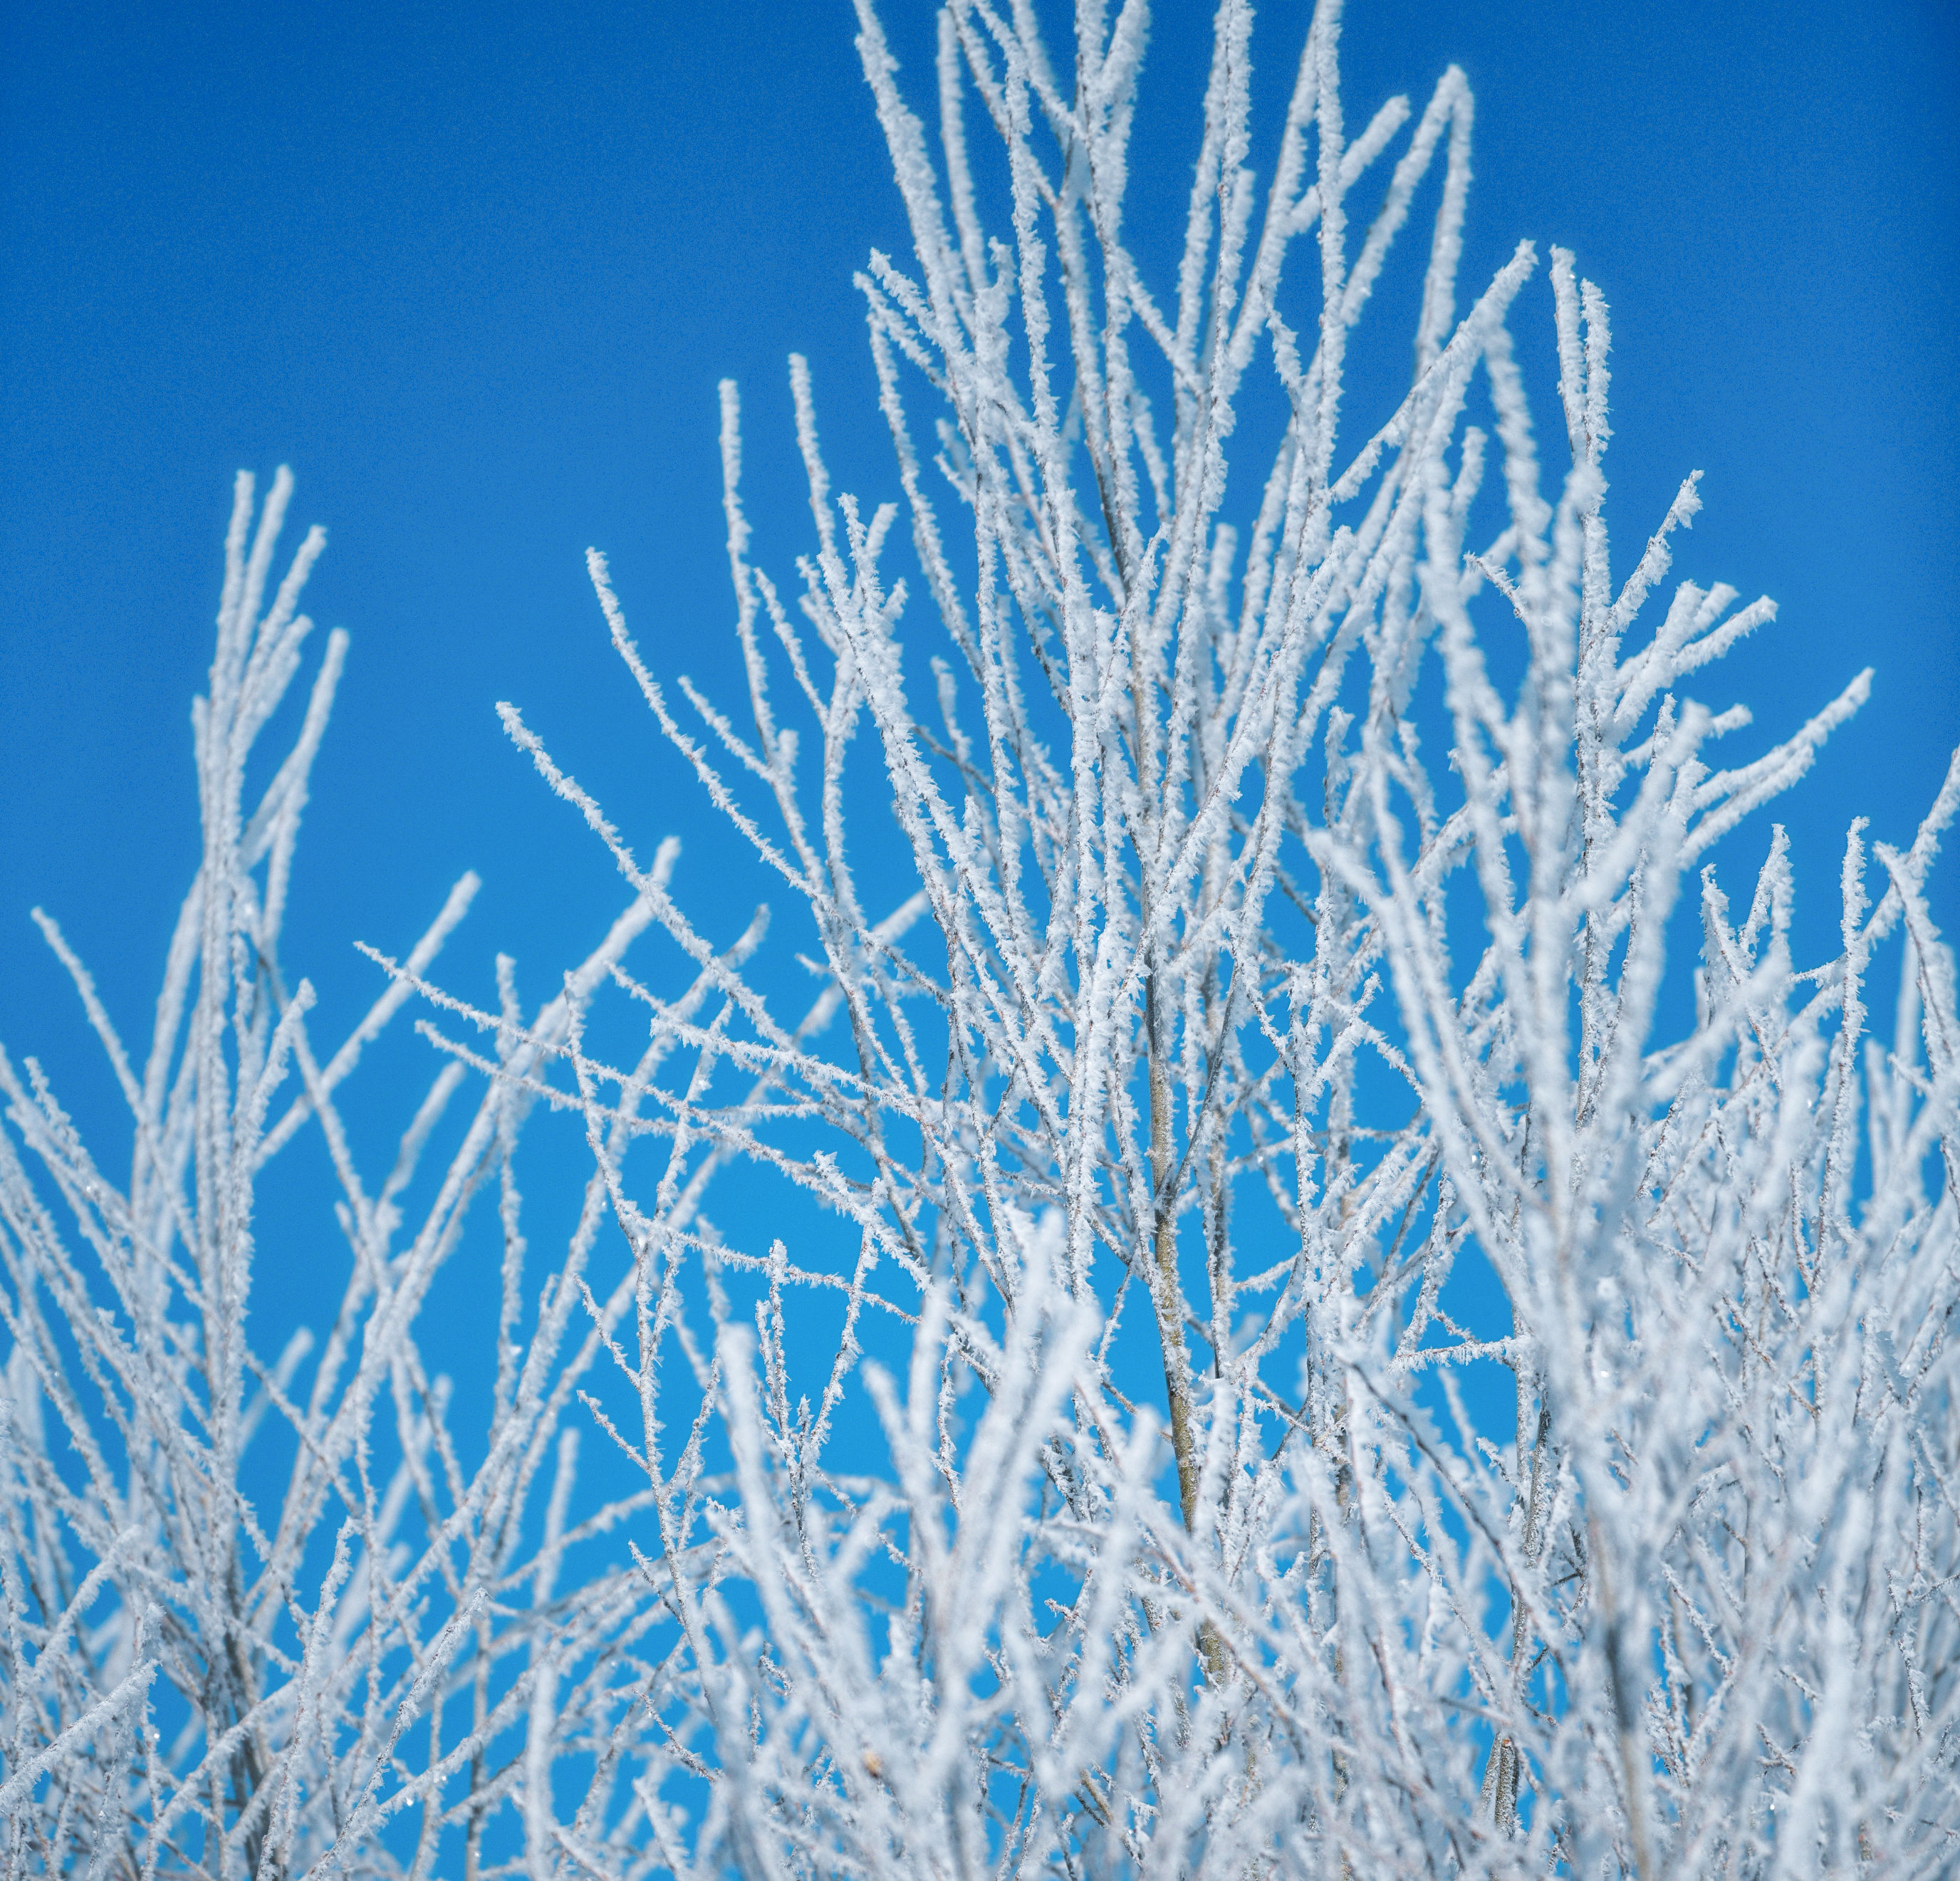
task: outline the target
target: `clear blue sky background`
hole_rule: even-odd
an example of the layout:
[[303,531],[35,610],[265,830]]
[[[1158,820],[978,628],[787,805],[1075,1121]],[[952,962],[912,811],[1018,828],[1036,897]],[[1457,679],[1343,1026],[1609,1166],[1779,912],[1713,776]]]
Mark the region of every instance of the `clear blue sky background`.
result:
[[[657,664],[726,692],[734,683],[716,447],[715,381],[742,381],[759,555],[784,578],[810,530],[795,470],[784,358],[810,355],[838,483],[874,499],[897,494],[850,277],[873,246],[909,253],[842,0],[638,7],[8,5],[0,58],[5,285],[0,365],[0,1040],[43,1056],[83,1119],[107,1115],[110,1092],[26,911],[40,902],[62,920],[126,1028],[145,1035],[172,916],[197,855],[186,708],[207,667],[232,473],[294,466],[294,522],[331,530],[309,607],[354,641],[302,842],[287,963],[320,985],[323,1036],[337,1037],[374,989],[352,940],[403,950],[467,866],[487,885],[445,964],[450,984],[488,1000],[492,953],[510,950],[534,1000],[596,937],[624,897],[607,861],[501,736],[492,702],[512,699],[648,852],[669,829],[689,842],[680,892],[730,934],[754,897],[611,654],[581,561],[588,543],[607,549],[636,632]],[[1875,699],[1781,812],[1797,832],[1807,950],[1830,944],[1843,825],[1862,810],[1879,837],[1905,842],[1960,736],[1955,9],[1931,1],[1355,4],[1344,41],[1350,121],[1460,62],[1478,101],[1464,290],[1473,294],[1521,235],[1571,246],[1614,307],[1615,565],[1624,571],[1687,469],[1704,468],[1707,505],[1676,572],[1778,597],[1782,621],[1734,660],[1710,700],[1749,699],[1763,735],[1792,725],[1870,663]],[[1209,22],[1201,7],[1160,8],[1134,216],[1160,278],[1188,176]],[[1268,106],[1288,83],[1308,9],[1268,5],[1255,38]],[[931,101],[931,8],[896,0],[887,9],[912,97]],[[1541,278],[1515,319],[1524,352],[1548,355],[1550,304]],[[1739,887],[1768,839],[1760,820],[1719,852]],[[1938,905],[1960,909],[1949,862]]]

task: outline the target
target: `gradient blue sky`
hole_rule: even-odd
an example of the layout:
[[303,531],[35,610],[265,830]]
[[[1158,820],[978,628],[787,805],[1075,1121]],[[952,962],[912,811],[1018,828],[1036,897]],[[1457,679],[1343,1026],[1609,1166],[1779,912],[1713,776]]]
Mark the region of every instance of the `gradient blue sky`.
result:
[[[401,951],[466,866],[486,887],[445,963],[450,984],[488,1000],[492,953],[513,952],[533,1000],[600,931],[623,896],[608,862],[502,737],[492,702],[509,698],[625,822],[643,855],[669,829],[689,842],[679,892],[731,934],[754,896],[611,654],[581,560],[588,543],[607,550],[636,632],[657,665],[725,691],[734,681],[716,445],[715,382],[742,382],[758,555],[782,578],[810,535],[788,415],[784,355],[810,355],[837,483],[874,499],[897,493],[850,275],[873,246],[908,252],[844,4],[500,7],[6,5],[0,45],[5,275],[0,376],[0,1040],[43,1056],[85,1119],[112,1095],[27,911],[39,902],[61,919],[125,1027],[145,1034],[172,917],[197,855],[186,708],[205,680],[232,473],[294,466],[294,523],[330,528],[310,611],[352,632],[352,655],[302,839],[287,964],[320,986],[323,1035],[337,1036],[374,991],[354,939]],[[1860,4],[1353,4],[1343,53],[1351,121],[1398,90],[1424,98],[1449,59],[1468,72],[1478,113],[1464,288],[1472,294],[1521,235],[1571,246],[1614,308],[1615,565],[1624,569],[1687,469],[1704,469],[1706,506],[1676,572],[1778,597],[1782,620],[1732,660],[1710,700],[1749,699],[1763,735],[1792,725],[1870,663],[1875,698],[1782,811],[1799,838],[1801,927],[1814,958],[1834,931],[1842,826],[1862,810],[1880,839],[1907,841],[1960,735],[1960,502],[1956,502],[1956,10],[1925,0]],[[1132,220],[1161,278],[1189,173],[1209,11],[1160,8]],[[1268,5],[1254,40],[1268,107],[1287,87],[1308,9]],[[911,96],[930,101],[931,8],[896,0],[886,8]],[[1549,357],[1550,301],[1541,277],[1515,317],[1522,352]],[[1739,885],[1768,839],[1761,820],[1718,852]],[[1949,863],[1935,905],[1960,910]]]

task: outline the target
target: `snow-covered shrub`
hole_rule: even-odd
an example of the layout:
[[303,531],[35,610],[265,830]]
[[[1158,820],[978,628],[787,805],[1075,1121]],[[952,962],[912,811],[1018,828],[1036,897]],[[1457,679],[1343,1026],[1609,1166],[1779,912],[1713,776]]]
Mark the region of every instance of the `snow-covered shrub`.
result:
[[[1255,186],[1248,124],[1250,11],[1220,8],[1183,258],[1173,285],[1147,282],[1123,244],[1121,214],[1145,12],[1084,1],[1071,68],[1042,48],[1031,11],[955,1],[940,24],[936,153],[860,0],[860,45],[915,243],[911,273],[875,256],[862,285],[903,502],[832,501],[809,374],[791,374],[817,544],[799,607],[749,560],[732,387],[724,389],[722,457],[738,632],[751,691],[741,729],[684,680],[673,700],[631,638],[603,560],[590,569],[615,645],[716,807],[787,889],[818,990],[787,1004],[758,923],[731,941],[682,912],[671,842],[649,867],[508,708],[506,724],[608,845],[631,891],[628,912],[548,1004],[476,1011],[428,976],[473,886],[466,877],[368,1020],[331,1055],[316,1049],[277,943],[308,769],[342,657],[330,641],[304,730],[261,803],[243,798],[246,754],[298,667],[311,539],[263,609],[286,482],[247,551],[250,482],[240,480],[211,689],[196,719],[204,855],[139,1073],[71,961],[135,1120],[126,1190],[103,1176],[52,1091],[1,1059],[14,1135],[0,1139],[7,1277],[5,1832],[14,1868],[53,1871],[757,1875],[1935,1875],[1960,1860],[1960,1467],[1949,1319],[1960,1297],[1960,1016],[1924,893],[1960,761],[1910,846],[1844,851],[1838,956],[1799,967],[1789,943],[1793,869],[1780,831],[1735,905],[1703,858],[1799,776],[1865,682],[1760,755],[1717,760],[1748,715],[1698,703],[1692,676],[1774,613],[1718,586],[1650,602],[1698,505],[1691,477],[1628,572],[1609,575],[1605,306],[1552,252],[1558,390],[1570,467],[1547,496],[1507,315],[1537,263],[1528,247],[1459,315],[1456,282],[1472,100],[1453,68],[1419,115],[1397,99],[1351,140],[1336,84],[1338,6],[1316,13],[1268,182]],[[255,1180],[301,1129],[321,1131],[342,1190],[349,1278],[317,1359],[298,1342],[275,1362],[243,1337]],[[417,1315],[479,1190],[495,1187],[504,1231],[495,1414],[480,1465],[452,1435]],[[1337,438],[1351,336],[1418,186],[1440,168],[1407,392],[1357,448]],[[364,1043],[411,998],[447,1058],[379,1186],[357,1170],[339,1109]],[[540,1100],[581,1119],[593,1157],[584,1208],[540,1288],[512,1157]],[[718,1227],[707,1211],[731,1165],[803,1192],[772,1246]],[[867,906],[846,831],[895,815],[918,886]],[[1249,485],[1227,475],[1255,374],[1276,376],[1281,420]],[[624,1068],[587,1049],[601,993],[632,1003],[644,1055]],[[425,1207],[417,1156],[466,1084],[479,1094]],[[248,1497],[247,1446],[268,1423],[291,1432],[290,1481]],[[587,1494],[574,1468],[582,1440],[624,1457],[623,1495]],[[1882,972],[1898,988],[1888,1042],[1873,1036],[1866,1000]],[[1699,931],[1691,1015],[1666,960]],[[791,1326],[841,1325],[819,1374]],[[886,568],[902,517],[924,595]],[[860,732],[883,769],[869,801],[850,747]],[[882,1440],[836,1432],[867,1396]],[[970,159],[964,112],[999,146]]]

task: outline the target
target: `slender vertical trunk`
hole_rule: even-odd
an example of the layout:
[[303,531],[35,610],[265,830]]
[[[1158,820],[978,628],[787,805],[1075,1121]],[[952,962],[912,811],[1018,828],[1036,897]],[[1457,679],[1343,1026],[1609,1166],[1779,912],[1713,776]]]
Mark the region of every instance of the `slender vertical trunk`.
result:
[[[1171,1098],[1158,1036],[1157,980],[1153,972],[1147,977],[1145,995],[1150,1103],[1150,1169],[1154,1200],[1151,1256],[1155,1269],[1152,1287],[1164,1369],[1173,1454],[1178,1472],[1181,1512],[1187,1533],[1195,1533],[1201,1469],[1188,1354],[1182,1332],[1175,1234],[1175,1197],[1170,1184],[1174,1167],[1170,1125]],[[1216,1688],[1225,1682],[1229,1662],[1223,1641],[1211,1621],[1202,1621],[1198,1628],[1198,1645],[1208,1682]]]
[[1145,997],[1150,1114],[1150,1167],[1153,1199],[1151,1252],[1155,1268],[1153,1289],[1165,1376],[1173,1453],[1178,1471],[1182,1514],[1188,1532],[1195,1527],[1199,1478],[1189,1367],[1179,1311],[1181,1297],[1176,1265],[1174,1195],[1170,1186],[1174,1166],[1170,1120],[1171,1097],[1158,1036],[1157,977],[1153,971],[1147,979]]

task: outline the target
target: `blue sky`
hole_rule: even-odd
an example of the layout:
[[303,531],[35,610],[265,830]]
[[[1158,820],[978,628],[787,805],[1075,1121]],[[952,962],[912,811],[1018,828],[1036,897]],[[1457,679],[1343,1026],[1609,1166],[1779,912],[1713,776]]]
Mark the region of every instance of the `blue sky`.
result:
[[[354,940],[403,950],[466,867],[486,886],[445,963],[450,984],[488,1000],[493,953],[512,952],[533,1001],[593,941],[624,896],[606,860],[502,737],[492,705],[508,698],[621,818],[644,855],[669,829],[685,840],[680,896],[732,934],[754,896],[611,653],[581,563],[588,543],[606,549],[637,634],[657,666],[726,692],[735,681],[716,447],[715,382],[742,382],[757,555],[781,578],[810,534],[789,418],[785,355],[810,356],[835,482],[874,500],[897,493],[850,275],[871,248],[907,249],[845,3],[536,8],[237,6],[6,7],[0,62],[5,278],[0,350],[0,1040],[43,1057],[82,1119],[107,1115],[111,1091],[27,912],[39,902],[62,921],[125,1027],[145,1031],[172,917],[197,855],[186,710],[207,667],[232,473],[294,466],[294,524],[330,529],[309,609],[352,633],[352,654],[302,840],[287,965],[319,984],[326,1035],[345,1028],[374,990]],[[1350,119],[1461,62],[1478,97],[1465,298],[1523,235],[1571,247],[1614,308],[1615,567],[1627,567],[1685,471],[1703,468],[1706,504],[1676,573],[1777,597],[1781,622],[1730,661],[1710,701],[1749,700],[1764,743],[1875,665],[1874,699],[1781,811],[1798,839],[1803,951],[1830,944],[1843,826],[1864,812],[1879,838],[1905,842],[1960,737],[1960,562],[1954,13],[1936,5],[1352,5],[1343,46]],[[1146,264],[1164,273],[1195,142],[1208,12],[1166,5],[1155,31],[1132,215]],[[1254,40],[1268,106],[1288,84],[1307,8],[1269,5]],[[886,10],[914,99],[930,98],[931,8],[896,0]],[[1524,355],[1549,358],[1550,300],[1542,278],[1513,317]],[[1768,841],[1760,820],[1718,852],[1739,883]],[[1935,890],[1949,926],[1960,903],[1950,863]]]

